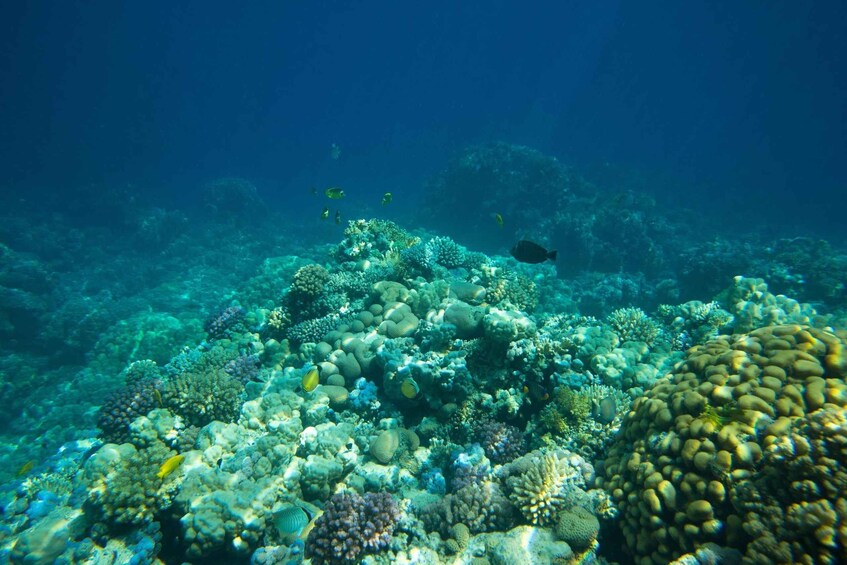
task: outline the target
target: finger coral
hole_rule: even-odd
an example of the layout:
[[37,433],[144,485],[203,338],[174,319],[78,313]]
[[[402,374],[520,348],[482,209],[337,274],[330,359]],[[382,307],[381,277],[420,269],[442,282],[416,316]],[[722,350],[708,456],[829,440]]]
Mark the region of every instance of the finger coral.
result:
[[390,542],[395,526],[401,515],[401,511],[393,497],[387,493],[367,493],[363,496],[355,493],[342,492],[335,495],[327,502],[323,513],[316,521],[306,541],[306,557],[311,559],[312,565],[344,565],[358,563],[365,555],[377,552],[387,547]]

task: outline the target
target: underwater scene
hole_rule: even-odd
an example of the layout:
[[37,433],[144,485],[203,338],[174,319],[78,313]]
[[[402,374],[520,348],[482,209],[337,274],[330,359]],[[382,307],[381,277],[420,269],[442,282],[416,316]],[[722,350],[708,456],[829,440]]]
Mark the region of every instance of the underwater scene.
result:
[[0,207],[0,564],[487,565],[847,563],[847,171],[847,104],[847,7],[837,3],[598,3],[436,2],[422,6],[368,2],[153,3],[21,3],[1,23],[3,88]]

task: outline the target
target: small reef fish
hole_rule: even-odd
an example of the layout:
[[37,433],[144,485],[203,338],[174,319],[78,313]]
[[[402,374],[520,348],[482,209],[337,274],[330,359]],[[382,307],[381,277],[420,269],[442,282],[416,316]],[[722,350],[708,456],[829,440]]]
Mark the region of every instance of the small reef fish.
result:
[[310,187],[310,194],[314,196],[317,196],[318,192],[317,188],[313,185],[311,186]]
[[504,226],[504,220],[501,214],[497,213],[495,215],[495,222],[497,223],[498,227],[503,228]]
[[341,150],[340,146],[335,143],[331,143],[331,148],[330,155],[333,160],[338,160],[341,154]]
[[313,366],[302,378],[301,383],[301,388],[306,392],[312,392],[316,388],[319,383],[319,370],[317,366]]
[[391,192],[386,192],[383,196],[381,202],[382,206],[386,206],[392,202],[393,197]]
[[605,425],[615,421],[617,407],[615,396],[607,396],[594,404],[592,417],[600,423]]
[[411,400],[417,397],[420,392],[420,388],[413,378],[407,378],[401,383],[400,390],[402,395],[406,398]]
[[17,477],[22,477],[28,474],[37,464],[36,460],[32,459],[27,461],[23,464],[21,466],[18,470],[16,474]]
[[337,211],[335,215],[335,224],[340,224],[341,222],[341,216],[340,211]]
[[322,211],[320,216],[321,220],[327,220],[330,214],[330,210],[329,207],[324,207]]
[[549,259],[555,261],[557,257],[557,250],[549,251],[537,244],[528,240],[520,240],[510,249],[510,254],[518,261],[531,264],[535,264],[542,263]]
[[344,198],[344,191],[339,187],[330,187],[325,190],[325,194],[328,198],[336,200]]
[[161,465],[156,477],[160,479],[164,479],[176,470],[181,464],[185,458],[182,454],[178,454],[169,458]]

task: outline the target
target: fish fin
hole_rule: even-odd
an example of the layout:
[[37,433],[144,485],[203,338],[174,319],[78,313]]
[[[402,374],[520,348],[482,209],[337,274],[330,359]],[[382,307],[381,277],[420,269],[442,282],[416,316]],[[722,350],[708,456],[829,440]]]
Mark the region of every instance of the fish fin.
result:
[[548,260],[549,259],[555,261],[557,258],[557,250],[553,250],[547,253]]

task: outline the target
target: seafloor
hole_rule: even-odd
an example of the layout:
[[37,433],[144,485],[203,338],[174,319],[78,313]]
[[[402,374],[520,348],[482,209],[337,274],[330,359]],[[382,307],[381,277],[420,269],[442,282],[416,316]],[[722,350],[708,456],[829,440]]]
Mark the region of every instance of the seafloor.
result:
[[[493,563],[847,563],[847,408],[844,256],[820,239],[712,236],[667,238],[655,225],[631,195],[595,201],[591,223],[561,207],[545,228],[575,242],[554,263],[530,264],[464,247],[448,235],[382,219],[355,219],[337,228],[332,244],[297,235],[316,228],[251,220],[253,190],[244,181],[225,179],[209,192],[215,211],[202,223],[156,208],[91,213],[79,219],[32,213],[5,218],[2,229],[0,399],[4,408],[0,449],[0,563]],[[431,217],[464,204],[446,198],[456,177],[448,169],[430,189],[436,198],[421,210]],[[523,148],[509,148],[542,172],[550,163]],[[450,166],[482,171],[486,165],[467,157]],[[508,186],[497,186],[491,198],[509,203]],[[604,215],[617,218],[618,231],[601,229]],[[501,147],[470,155],[490,159]],[[616,237],[619,257],[609,263]],[[637,258],[625,246],[641,246]]]

